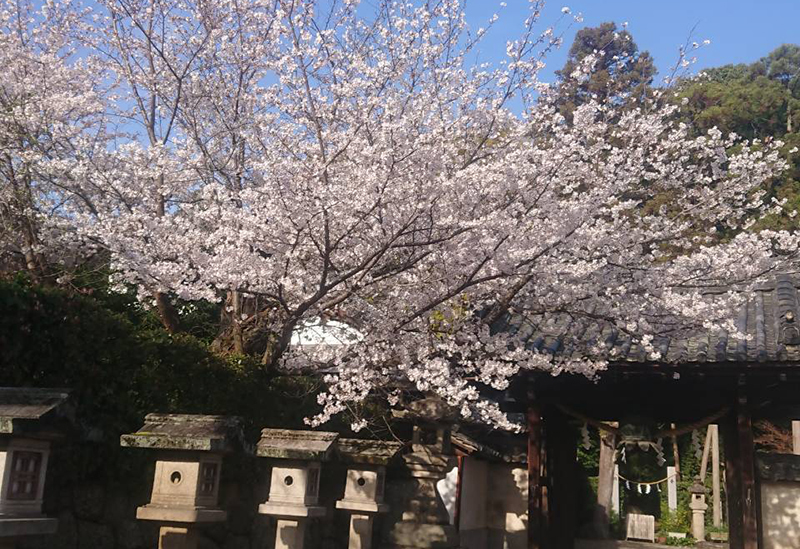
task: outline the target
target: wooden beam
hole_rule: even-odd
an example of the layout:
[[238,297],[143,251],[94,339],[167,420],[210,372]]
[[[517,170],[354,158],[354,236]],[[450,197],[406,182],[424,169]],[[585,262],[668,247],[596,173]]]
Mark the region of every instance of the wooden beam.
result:
[[541,477],[542,424],[541,417],[541,411],[538,405],[529,398],[527,414],[527,427],[528,431],[527,450],[528,498],[528,549],[543,549],[541,531],[541,496],[542,490]]

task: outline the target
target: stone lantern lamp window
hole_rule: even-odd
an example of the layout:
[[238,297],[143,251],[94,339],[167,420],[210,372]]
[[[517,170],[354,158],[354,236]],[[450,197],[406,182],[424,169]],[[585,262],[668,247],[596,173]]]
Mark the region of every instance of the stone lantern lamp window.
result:
[[71,423],[71,410],[68,404],[68,391],[59,389],[17,388],[0,388],[0,542],[5,538],[17,538],[55,533],[57,526],[57,519],[42,516],[42,509],[48,464],[52,443],[62,438],[68,431]]

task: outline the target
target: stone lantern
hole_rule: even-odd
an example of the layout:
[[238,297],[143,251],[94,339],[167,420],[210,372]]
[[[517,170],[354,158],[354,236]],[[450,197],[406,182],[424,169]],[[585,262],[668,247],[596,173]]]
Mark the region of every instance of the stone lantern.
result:
[[240,419],[233,417],[221,416],[163,414],[147,414],[144,425],[138,432],[121,436],[121,446],[159,450],[157,458],[150,504],[137,508],[137,519],[161,522],[159,537],[159,549],[196,549],[198,542],[198,527],[205,523],[220,522],[226,520],[226,512],[218,508],[218,496],[223,454],[242,449],[243,441]]
[[304,547],[305,532],[307,519],[324,515],[326,511],[325,507],[319,505],[319,487],[322,462],[329,459],[333,451],[334,444],[338,437],[338,433],[277,429],[263,429],[260,441],[257,445],[256,456],[274,459],[271,473],[268,499],[259,506],[259,513],[276,517],[277,525],[275,549],[300,549]]
[[690,500],[689,506],[692,511],[692,535],[697,541],[705,541],[705,512],[709,506],[706,503],[706,489],[703,485],[699,476],[695,476],[693,485],[689,489],[691,499]]
[[55,533],[58,525],[57,519],[43,516],[42,508],[48,461],[52,443],[62,437],[70,422],[68,418],[69,410],[67,406],[68,393],[64,389],[0,388],[0,548],[13,548],[16,540],[28,537]]
[[348,549],[370,549],[372,545],[372,538],[374,515],[388,510],[388,505],[383,503],[384,497],[386,466],[402,447],[403,443],[369,440],[347,439],[339,439],[337,443],[337,452],[340,460],[348,465],[344,497],[336,502],[336,508],[351,512]]
[[456,418],[452,409],[438,398],[426,398],[411,403],[401,410],[392,411],[395,417],[413,422],[411,452],[401,455],[402,471],[408,479],[408,484],[412,487],[414,496],[405,501],[399,522],[395,523],[388,535],[389,546],[407,548],[455,548],[459,546],[459,536],[456,528],[450,522],[450,517],[437,489],[437,483],[455,467],[457,462],[451,446],[451,427]]

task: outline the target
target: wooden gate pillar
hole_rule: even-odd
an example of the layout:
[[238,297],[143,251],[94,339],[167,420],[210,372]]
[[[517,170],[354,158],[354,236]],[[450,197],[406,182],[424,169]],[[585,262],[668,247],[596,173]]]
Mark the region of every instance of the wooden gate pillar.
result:
[[549,547],[553,549],[574,549],[575,539],[575,532],[577,528],[576,495],[577,483],[577,438],[574,429],[569,423],[567,418],[559,409],[548,409],[544,421],[548,451],[548,473],[549,525]]
[[542,522],[542,489],[541,464],[543,448],[542,425],[541,408],[529,396],[527,415],[527,428],[528,432],[527,451],[528,497],[528,549],[543,549]]
[[726,496],[728,509],[730,549],[758,549],[758,494],[755,479],[755,451],[753,439],[752,422],[746,394],[744,381],[740,379],[736,406],[721,422],[726,464]]

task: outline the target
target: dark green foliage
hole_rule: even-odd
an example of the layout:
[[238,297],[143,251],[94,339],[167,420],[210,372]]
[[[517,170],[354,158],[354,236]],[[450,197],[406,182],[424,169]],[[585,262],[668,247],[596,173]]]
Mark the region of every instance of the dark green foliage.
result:
[[[255,359],[241,356],[220,357],[209,352],[206,342],[187,334],[174,336],[165,332],[154,315],[127,297],[96,290],[93,297],[59,289],[34,286],[23,280],[0,281],[0,386],[68,387],[72,389],[80,437],[94,441],[91,449],[85,446],[69,455],[72,476],[118,475],[118,469],[138,459],[139,452],[119,451],[119,434],[139,429],[144,414],[151,412],[169,412],[240,415],[245,419],[248,440],[255,440],[259,429],[266,426],[303,428],[303,417],[314,414],[316,381],[301,377],[276,377],[267,373]],[[109,459],[117,465],[117,472],[108,466]]]
[[791,152],[793,148],[800,146],[800,60],[800,45],[783,45],[755,63],[731,65],[706,70],[701,77],[685,81],[678,85],[675,98],[681,105],[681,116],[699,136],[715,126],[725,133],[735,133],[747,139],[758,139],[764,141],[779,139],[785,143],[782,153],[789,166],[788,170],[769,184],[766,199],[787,200],[780,213],[771,215],[760,221],[755,228],[784,229],[795,230],[798,226],[798,218],[790,216],[793,210],[800,210],[800,154]]
[[[623,104],[634,104],[648,95],[656,70],[649,52],[640,52],[628,30],[618,30],[614,22],[605,22],[596,27],[589,27],[579,30],[569,51],[568,58],[563,68],[556,72],[561,82],[561,112],[569,119],[576,108],[594,98],[600,101],[610,101]],[[590,53],[598,56],[595,70],[587,80],[582,81],[572,78],[572,74]]]

